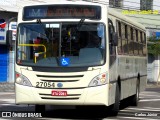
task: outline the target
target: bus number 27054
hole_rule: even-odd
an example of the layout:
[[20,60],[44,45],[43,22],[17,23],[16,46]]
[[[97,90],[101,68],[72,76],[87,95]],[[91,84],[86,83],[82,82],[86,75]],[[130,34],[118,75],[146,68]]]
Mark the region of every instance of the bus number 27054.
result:
[[36,87],[39,88],[54,88],[55,86],[56,85],[52,82],[36,82]]

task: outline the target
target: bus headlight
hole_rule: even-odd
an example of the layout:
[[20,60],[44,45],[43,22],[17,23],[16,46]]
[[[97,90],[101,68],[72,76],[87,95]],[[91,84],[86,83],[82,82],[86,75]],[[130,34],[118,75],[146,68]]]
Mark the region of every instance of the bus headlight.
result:
[[28,78],[23,75],[19,73],[16,73],[16,83],[22,85],[32,87],[32,85]]
[[89,84],[89,87],[91,87],[103,85],[107,83],[108,74],[107,73],[103,73],[93,78]]

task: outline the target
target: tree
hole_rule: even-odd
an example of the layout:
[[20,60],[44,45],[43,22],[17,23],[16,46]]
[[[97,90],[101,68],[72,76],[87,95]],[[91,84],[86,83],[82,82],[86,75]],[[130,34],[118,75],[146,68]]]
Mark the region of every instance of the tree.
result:
[[152,37],[148,37],[148,45],[147,43],[148,47],[148,54],[159,55],[160,55],[160,40],[158,40],[157,41],[156,36],[150,36]]
[[[152,36],[148,38],[148,45],[147,43],[148,47],[148,54],[151,54],[155,56],[158,56],[159,59],[160,55],[160,39],[158,39],[157,41],[156,36]],[[157,80],[157,84],[158,84],[160,77],[160,71],[159,69],[158,79]]]

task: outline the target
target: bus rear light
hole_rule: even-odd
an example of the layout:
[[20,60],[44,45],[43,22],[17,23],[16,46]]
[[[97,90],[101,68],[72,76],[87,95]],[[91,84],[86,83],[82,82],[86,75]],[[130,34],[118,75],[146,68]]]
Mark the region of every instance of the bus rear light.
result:
[[107,83],[107,73],[102,73],[104,74],[101,74],[93,78],[89,84],[89,87],[91,87],[103,85]]

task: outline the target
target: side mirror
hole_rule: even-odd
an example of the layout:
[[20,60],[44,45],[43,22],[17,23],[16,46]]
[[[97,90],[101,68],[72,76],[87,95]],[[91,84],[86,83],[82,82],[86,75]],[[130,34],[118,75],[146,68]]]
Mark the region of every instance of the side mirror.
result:
[[7,30],[6,35],[6,43],[7,45],[11,45],[12,41],[12,30]]
[[118,36],[117,32],[114,32],[112,36],[113,44],[114,46],[118,46]]

